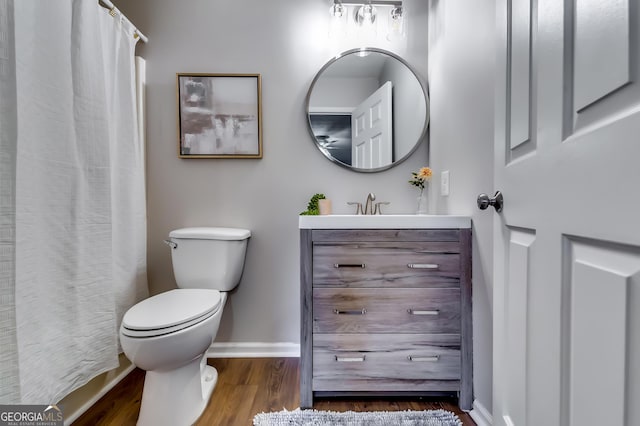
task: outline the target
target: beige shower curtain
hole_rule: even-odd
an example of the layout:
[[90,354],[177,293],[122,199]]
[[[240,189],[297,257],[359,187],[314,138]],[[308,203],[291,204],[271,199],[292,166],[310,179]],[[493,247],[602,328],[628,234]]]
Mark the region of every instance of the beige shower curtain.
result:
[[140,137],[136,100],[133,29],[126,22],[112,17],[94,1],[78,0],[41,1],[37,0],[0,0],[0,272],[0,404],[15,403],[47,404],[54,403],[98,374],[116,367],[118,363],[118,326],[125,310],[146,295],[146,226],[143,141]]

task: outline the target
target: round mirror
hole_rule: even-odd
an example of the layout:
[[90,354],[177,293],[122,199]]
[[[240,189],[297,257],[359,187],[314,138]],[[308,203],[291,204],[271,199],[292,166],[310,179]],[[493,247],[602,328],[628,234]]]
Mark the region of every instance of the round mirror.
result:
[[361,172],[375,172],[385,170],[401,162],[410,156],[425,136],[429,120],[429,110],[427,90],[414,70],[400,57],[390,52],[374,48],[352,49],[341,54],[324,65],[313,80],[307,96],[306,104],[309,128],[318,148],[326,157],[340,165]]

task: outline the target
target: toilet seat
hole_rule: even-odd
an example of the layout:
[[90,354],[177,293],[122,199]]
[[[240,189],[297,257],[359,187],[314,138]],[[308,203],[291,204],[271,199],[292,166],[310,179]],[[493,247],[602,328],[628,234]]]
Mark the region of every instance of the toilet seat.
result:
[[140,302],[129,309],[123,317],[121,330],[123,334],[130,337],[145,338],[160,336],[176,332],[192,326],[209,318],[217,312],[221,303],[220,291],[208,289],[176,289],[151,297]]

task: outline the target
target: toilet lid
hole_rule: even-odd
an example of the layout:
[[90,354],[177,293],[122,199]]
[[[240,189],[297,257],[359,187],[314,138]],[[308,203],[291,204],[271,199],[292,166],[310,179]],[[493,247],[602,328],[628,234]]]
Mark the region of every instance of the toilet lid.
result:
[[204,289],[177,289],[153,296],[140,302],[132,307],[125,313],[122,323],[122,330],[124,334],[133,337],[151,337],[175,332],[207,319],[218,311],[221,301],[220,292],[216,290]]
[[237,228],[213,227],[194,227],[190,228],[185,228],[174,230],[169,233],[169,238],[188,239],[202,239],[225,240],[245,240],[251,236],[251,231],[245,229]]

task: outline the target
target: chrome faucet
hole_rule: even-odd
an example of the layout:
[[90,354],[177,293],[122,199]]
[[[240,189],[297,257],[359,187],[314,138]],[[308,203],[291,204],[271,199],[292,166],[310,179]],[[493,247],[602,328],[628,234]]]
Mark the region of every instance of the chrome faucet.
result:
[[371,215],[375,214],[375,209],[373,203],[374,202],[376,198],[374,193],[369,193],[366,201],[363,214],[366,215]]

